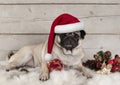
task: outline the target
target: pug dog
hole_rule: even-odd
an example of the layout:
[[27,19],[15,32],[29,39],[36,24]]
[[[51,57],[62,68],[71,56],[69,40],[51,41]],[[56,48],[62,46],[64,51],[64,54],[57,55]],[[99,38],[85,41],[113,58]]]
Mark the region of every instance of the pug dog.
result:
[[[80,31],[79,31],[68,33],[64,33],[56,34],[55,39],[55,43],[54,45],[52,55],[53,53],[54,58],[58,58],[62,61],[64,66],[71,67],[71,66],[76,69],[78,69],[78,70],[83,72],[83,75],[87,76],[85,77],[90,77],[89,73],[86,71],[82,64],[82,61],[81,60],[84,56],[84,52],[81,46],[82,45],[82,41],[84,38],[86,34],[87,33],[83,30]],[[50,74],[47,66],[47,62],[44,58],[43,56],[45,55],[47,51],[46,52],[47,45],[47,41],[44,43],[43,43],[36,45],[30,46],[26,46],[22,48],[17,52],[13,55],[11,56],[6,67],[6,71],[9,71],[16,68],[17,67],[25,66],[36,67],[40,66],[41,68],[40,80],[44,81],[48,79],[49,79]]]

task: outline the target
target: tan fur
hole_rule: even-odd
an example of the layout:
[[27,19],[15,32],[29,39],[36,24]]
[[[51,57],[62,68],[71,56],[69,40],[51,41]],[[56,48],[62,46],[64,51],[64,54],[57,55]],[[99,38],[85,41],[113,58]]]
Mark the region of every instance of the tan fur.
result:
[[[46,63],[48,62],[46,61],[45,61],[44,57],[46,53],[47,44],[47,40],[46,42],[38,45],[28,46],[26,46],[20,49],[15,55],[11,56],[10,60],[9,60],[7,65],[6,68],[8,70],[14,69],[16,67],[27,65],[34,67],[41,66],[41,70],[40,79],[43,80],[47,80],[49,77],[49,73]],[[78,69],[79,67],[81,71],[82,69],[83,74],[88,77],[90,76],[86,71],[84,67],[83,68],[81,60],[84,56],[84,53],[81,46],[81,40],[79,41],[79,45],[75,48],[74,49],[72,52],[68,52],[57,43],[61,42],[59,41],[59,37],[57,36],[56,35],[55,42],[52,53],[55,59],[56,57],[59,58],[63,63],[64,64],[70,66],[77,66]]]

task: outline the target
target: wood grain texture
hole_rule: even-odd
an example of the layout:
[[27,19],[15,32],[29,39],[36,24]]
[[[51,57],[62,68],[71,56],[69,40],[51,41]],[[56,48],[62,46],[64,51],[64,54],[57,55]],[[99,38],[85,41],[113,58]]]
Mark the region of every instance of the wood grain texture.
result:
[[9,19],[8,22],[11,19],[15,19],[17,22],[17,18],[19,20],[33,20],[31,19],[38,20],[44,20],[42,21],[49,20],[55,20],[53,19],[62,13],[70,13],[79,18],[83,18],[96,17],[102,16],[106,17],[113,16],[119,16],[120,14],[120,10],[119,12],[120,5],[67,5],[69,6],[65,5],[24,5],[26,6],[22,5],[0,5],[0,18],[1,18],[5,19],[3,18]]
[[[48,35],[0,35],[0,50],[16,50],[26,45],[38,44],[45,41],[46,40],[47,40]],[[119,45],[120,41],[120,35],[87,35],[85,39],[84,41],[83,39],[83,47],[85,48],[92,49],[90,48],[95,49],[104,49],[102,48],[111,49],[120,49],[120,43]]]
[[78,6],[72,5],[68,6],[64,5],[51,5],[53,6],[45,5],[36,5],[38,6],[30,5],[25,5],[27,6],[21,5],[14,6],[8,5],[6,6],[2,5],[4,6],[0,6],[0,33],[21,33],[49,33],[49,31],[52,21],[60,14],[67,12],[72,14],[81,20],[84,21],[85,26],[85,30],[89,33],[104,33],[120,34],[120,23],[119,25],[120,17],[120,12],[119,10],[120,6],[118,5],[81,5],[76,5]]
[[47,35],[0,35],[0,47],[1,45],[0,50],[17,50],[24,46],[29,45],[38,44],[45,41],[46,39],[47,41]]
[[[19,22],[15,21],[16,22],[11,21],[7,21],[4,23],[5,22],[0,22],[0,33],[3,34],[22,34],[20,35],[25,34],[49,34],[49,32],[51,25],[52,21],[43,21],[39,20],[33,21],[30,20],[26,21],[23,20]],[[120,20],[120,16],[113,16],[111,17],[93,17],[81,19],[84,23],[85,27],[85,31],[89,34],[97,34],[95,33],[101,34],[99,33],[104,34],[120,34],[120,26],[119,22]]]
[[120,1],[118,0],[0,0],[0,3],[119,3]]
[[119,48],[120,50],[120,43],[119,45],[120,41],[120,35],[87,35],[83,43],[83,47],[86,48],[94,48],[94,49],[98,48],[103,49],[101,48],[111,49],[115,49]]

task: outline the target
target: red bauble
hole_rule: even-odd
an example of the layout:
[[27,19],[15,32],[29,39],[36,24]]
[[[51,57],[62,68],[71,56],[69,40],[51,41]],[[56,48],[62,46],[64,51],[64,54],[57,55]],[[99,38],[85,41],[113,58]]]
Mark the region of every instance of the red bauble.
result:
[[110,60],[109,59],[108,64],[114,64],[114,60]]
[[56,59],[51,60],[47,65],[50,72],[53,70],[60,71],[63,69],[63,65],[61,61],[60,60],[56,58]]
[[120,69],[120,67],[118,66],[113,66],[111,71],[114,72],[119,71]]
[[118,56],[116,53],[115,58],[119,58],[119,54]]
[[104,52],[108,55],[111,55],[111,52],[109,51]]
[[115,58],[108,61],[109,62],[107,63],[112,65],[111,73],[112,72],[120,71],[120,67],[119,62],[120,64],[119,59],[120,59],[119,55],[115,55]]
[[100,69],[102,65],[103,64],[99,61],[96,61],[96,68],[99,68]]

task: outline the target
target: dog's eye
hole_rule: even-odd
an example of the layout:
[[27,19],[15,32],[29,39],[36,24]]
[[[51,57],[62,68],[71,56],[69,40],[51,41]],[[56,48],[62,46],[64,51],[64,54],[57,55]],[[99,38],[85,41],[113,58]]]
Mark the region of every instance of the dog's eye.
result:
[[62,34],[60,34],[60,38],[64,38],[66,35],[66,33]]
[[79,35],[75,34],[75,38],[79,38]]
[[78,31],[76,32],[75,33],[75,34],[80,35],[80,32]]

